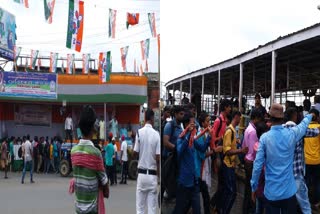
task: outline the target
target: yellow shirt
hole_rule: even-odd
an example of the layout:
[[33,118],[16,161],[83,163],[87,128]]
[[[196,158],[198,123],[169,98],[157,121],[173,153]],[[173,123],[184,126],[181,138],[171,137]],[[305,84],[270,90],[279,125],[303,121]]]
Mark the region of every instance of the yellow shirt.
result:
[[[316,165],[320,164],[320,136],[318,135],[319,136],[308,138],[304,138],[304,147],[305,159],[305,163],[309,165]],[[313,122],[311,122],[309,126],[309,128],[316,128],[320,127],[320,124]]]
[[[236,132],[231,123],[226,130],[225,134],[223,138],[223,153],[226,154],[226,152],[232,149],[237,149],[236,138]],[[232,156],[225,155],[224,159],[224,163],[225,163],[227,167],[235,167],[237,163],[237,155],[230,155]],[[233,133],[233,141],[232,138],[232,131]]]

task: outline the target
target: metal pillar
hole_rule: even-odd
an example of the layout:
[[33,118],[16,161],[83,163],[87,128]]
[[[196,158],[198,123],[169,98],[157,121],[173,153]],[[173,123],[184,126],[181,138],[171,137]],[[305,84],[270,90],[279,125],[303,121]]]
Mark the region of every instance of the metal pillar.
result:
[[173,83],[173,95],[172,93],[173,99],[173,103],[171,104],[175,105],[175,88]]
[[182,86],[183,82],[181,80],[180,85],[180,106],[182,103]]
[[204,75],[202,75],[202,89],[201,100],[202,98],[201,103],[201,110],[205,109],[204,108]]
[[271,101],[270,105],[272,105],[275,101],[275,89],[276,73],[276,56],[277,56],[275,51],[272,51],[272,68],[271,83]]
[[244,64],[240,63],[240,72],[239,76],[240,74],[239,81],[239,111],[241,110],[242,104],[243,87],[243,65]]
[[191,104],[192,91],[192,78],[190,78],[190,100],[189,100]]
[[221,86],[220,83],[220,79],[221,75],[220,74],[220,69],[218,72],[218,104],[217,102],[218,106],[218,114],[219,116],[220,108],[220,90]]

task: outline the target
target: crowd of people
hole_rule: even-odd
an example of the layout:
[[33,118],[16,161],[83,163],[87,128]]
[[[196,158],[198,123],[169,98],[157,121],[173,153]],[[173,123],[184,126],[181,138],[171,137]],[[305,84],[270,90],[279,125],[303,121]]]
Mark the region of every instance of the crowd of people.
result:
[[[213,118],[203,110],[200,115],[196,115],[196,107],[190,103],[184,105],[166,106],[162,114],[162,140],[161,144],[162,154],[162,170],[161,201],[175,201],[175,208],[173,213],[186,213],[191,210],[195,213],[226,213],[230,213],[237,196],[237,183],[236,168],[245,170],[245,188],[242,209],[242,213],[294,213],[298,212],[310,214],[312,209],[319,210],[320,202],[320,154],[319,119],[320,96],[315,96],[315,107],[311,106],[310,100],[306,99],[303,103],[303,107],[297,107],[294,102],[286,102],[285,112],[282,105],[274,103],[267,112],[261,101],[260,94],[255,95],[255,106],[248,112],[250,121],[244,129],[240,128],[245,124],[244,109],[240,109],[230,100],[226,99],[220,100],[220,114]],[[215,192],[211,195],[212,177],[216,173],[217,183]],[[200,205],[200,194],[204,205]]]

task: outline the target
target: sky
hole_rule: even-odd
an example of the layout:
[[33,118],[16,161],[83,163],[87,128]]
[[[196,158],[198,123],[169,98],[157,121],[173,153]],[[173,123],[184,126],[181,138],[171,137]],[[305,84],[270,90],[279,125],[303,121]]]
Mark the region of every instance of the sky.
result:
[[[150,38],[150,47],[148,64],[150,72],[158,72],[158,50],[157,39],[152,37],[147,17],[147,13],[155,12],[157,34],[160,33],[160,0],[84,0],[84,22],[83,43],[81,53],[66,48],[66,42],[68,18],[68,0],[57,0],[54,9],[52,25],[45,22],[43,0],[29,0],[29,8],[26,8],[22,5],[13,2],[13,0],[1,0],[0,7],[15,15],[16,19],[17,46],[22,48],[21,55],[30,55],[32,49],[40,51],[40,56],[49,56],[51,51],[59,53],[59,57],[65,57],[69,54],[74,53],[76,58],[80,59],[84,53],[90,53],[92,58],[98,59],[98,53],[111,51],[113,67],[113,72],[122,72],[120,48],[129,45],[127,60],[127,68],[128,72],[134,72],[134,60],[135,58],[138,66],[142,63],[141,48],[140,41]],[[117,10],[116,31],[116,38],[112,39],[108,38],[108,32],[109,8]],[[140,21],[139,25],[129,27],[129,30],[126,29],[126,16],[127,12],[136,13],[140,13]],[[82,67],[82,63],[78,62],[75,67]],[[13,66],[6,66],[5,70],[11,69]],[[48,65],[49,61],[42,63],[42,65]],[[58,61],[58,67],[62,64]],[[21,63],[25,64],[25,60]]]
[[161,1],[162,24],[161,45],[161,81],[165,83],[175,78],[196,70],[221,62],[273,40],[288,34],[320,22],[320,11],[316,8],[320,4],[319,0],[304,1],[296,0],[272,0],[264,1],[260,0],[222,1],[207,1],[203,0],[191,1]]

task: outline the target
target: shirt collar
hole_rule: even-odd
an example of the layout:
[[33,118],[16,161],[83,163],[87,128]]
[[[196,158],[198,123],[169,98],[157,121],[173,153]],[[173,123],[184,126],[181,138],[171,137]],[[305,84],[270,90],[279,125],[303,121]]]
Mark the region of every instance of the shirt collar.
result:
[[255,124],[251,121],[249,122],[251,126],[255,129],[256,129],[256,128]]
[[225,116],[221,113],[220,112],[220,116],[223,122],[225,122],[226,121]]
[[152,128],[152,125],[147,123],[146,125],[145,123],[145,127]]
[[85,145],[94,146],[94,145],[91,140],[81,139],[80,140],[78,145]]
[[282,126],[284,125],[275,125],[271,126],[271,129],[275,129],[276,130],[285,128]]

